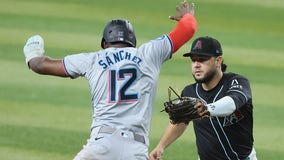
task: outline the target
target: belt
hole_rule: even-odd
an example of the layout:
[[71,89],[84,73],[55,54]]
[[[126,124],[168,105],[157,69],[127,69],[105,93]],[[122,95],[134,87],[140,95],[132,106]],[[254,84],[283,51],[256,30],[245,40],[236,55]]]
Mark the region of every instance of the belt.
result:
[[[99,129],[98,133],[104,133],[111,134],[113,133],[118,129],[105,126],[103,126]],[[145,139],[143,135],[136,134],[135,132],[129,131],[133,133],[133,136],[134,140],[145,144]],[[125,136],[123,135],[126,134],[123,130],[121,133],[121,136]]]

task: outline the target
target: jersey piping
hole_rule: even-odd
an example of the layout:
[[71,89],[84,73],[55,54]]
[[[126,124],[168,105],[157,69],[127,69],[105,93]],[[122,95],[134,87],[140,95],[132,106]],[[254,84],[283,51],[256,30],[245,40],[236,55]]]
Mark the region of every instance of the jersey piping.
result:
[[[229,160],[231,160],[231,159],[227,153],[227,151],[222,141],[221,140],[220,135],[217,130],[213,122],[211,117],[210,116],[210,121],[211,125],[214,130],[215,133],[221,146],[222,146],[224,153]],[[223,133],[224,136],[227,142],[227,143],[231,150],[236,156],[238,160],[239,160],[238,155],[234,150],[232,147],[232,146],[224,130],[223,129],[222,125],[221,125],[218,117],[215,117],[217,120],[220,128]],[[200,99],[205,103],[207,104],[207,102],[202,98],[198,92],[198,89],[199,85],[198,82],[196,85],[196,89],[195,90],[198,97]],[[216,99],[221,92],[224,86],[223,84],[215,96],[213,100],[213,104],[216,100]],[[247,98],[246,95],[245,97]]]
[[72,77],[71,75],[66,68],[65,62],[63,58],[62,61],[62,62],[65,73],[72,79],[74,79],[73,75]]

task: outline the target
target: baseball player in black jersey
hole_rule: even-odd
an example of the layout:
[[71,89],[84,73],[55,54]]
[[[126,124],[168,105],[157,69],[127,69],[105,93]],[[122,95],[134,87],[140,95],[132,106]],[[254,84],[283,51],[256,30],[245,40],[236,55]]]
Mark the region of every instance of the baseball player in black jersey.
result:
[[[233,73],[225,73],[227,65],[223,63],[222,50],[220,43],[215,39],[207,36],[197,38],[193,43],[190,52],[183,55],[185,57],[190,57],[191,60],[192,74],[196,82],[185,87],[182,92],[181,96],[195,97],[201,99],[210,113],[210,117],[208,118],[193,121],[193,125],[196,138],[196,142],[199,160],[257,160],[255,150],[253,146],[253,112],[252,95],[249,80],[245,77],[241,75]],[[177,139],[183,133],[187,126],[185,123],[173,124],[169,123],[160,141],[154,150],[150,154],[150,160],[157,160],[161,159],[164,149]]]

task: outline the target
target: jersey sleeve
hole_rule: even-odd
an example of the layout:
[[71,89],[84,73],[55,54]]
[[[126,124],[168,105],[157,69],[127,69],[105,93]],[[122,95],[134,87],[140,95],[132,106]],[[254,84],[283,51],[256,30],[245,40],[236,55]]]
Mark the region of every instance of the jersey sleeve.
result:
[[190,14],[185,14],[181,20],[178,23],[175,29],[168,34],[172,42],[173,46],[173,53],[174,53],[183,45],[189,40],[192,38],[196,30],[197,26],[197,22],[194,16]]
[[167,60],[171,58],[172,54],[173,47],[170,38],[166,35],[164,35],[160,37],[156,39],[155,39],[143,44],[138,48],[139,52],[139,53],[143,55],[143,57],[149,66],[156,68],[160,68],[163,63]]
[[67,55],[69,56],[64,57],[63,62],[64,68],[66,72],[72,79],[76,78],[80,76],[84,76],[86,73],[87,69],[89,66],[90,61],[89,54],[85,53],[80,53],[82,54]]
[[231,97],[234,101],[236,106],[236,109],[238,109],[243,106],[249,101],[251,101],[252,97],[251,89],[250,84],[248,79],[242,76],[238,75],[236,76],[235,76],[228,81],[229,82],[228,87],[227,95]]

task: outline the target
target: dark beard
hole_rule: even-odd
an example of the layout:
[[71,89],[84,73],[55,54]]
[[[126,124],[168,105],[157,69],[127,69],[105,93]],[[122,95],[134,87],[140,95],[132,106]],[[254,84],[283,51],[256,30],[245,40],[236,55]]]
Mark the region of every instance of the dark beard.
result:
[[196,82],[199,83],[207,83],[211,81],[217,73],[217,71],[215,70],[211,70],[211,71],[207,73],[204,77],[205,78],[200,79],[196,79],[194,75],[193,76]]

